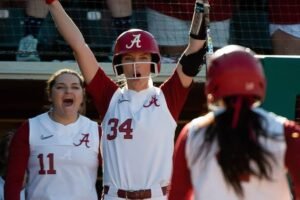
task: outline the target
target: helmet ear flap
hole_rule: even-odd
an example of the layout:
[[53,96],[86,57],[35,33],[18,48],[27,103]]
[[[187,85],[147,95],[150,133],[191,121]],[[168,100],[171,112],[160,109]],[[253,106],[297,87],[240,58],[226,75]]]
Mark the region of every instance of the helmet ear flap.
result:
[[[151,54],[151,58],[152,56],[151,60],[152,62],[157,63],[157,71],[160,72],[160,58],[158,54]],[[155,65],[153,64],[151,64],[151,72],[154,73],[156,72],[155,67]]]
[[[120,55],[118,55],[114,57],[113,64],[114,66],[117,65],[121,64],[121,62],[122,56]],[[119,67],[115,68],[117,67],[113,67],[115,74],[119,76],[120,75],[124,73],[123,71],[123,67]]]

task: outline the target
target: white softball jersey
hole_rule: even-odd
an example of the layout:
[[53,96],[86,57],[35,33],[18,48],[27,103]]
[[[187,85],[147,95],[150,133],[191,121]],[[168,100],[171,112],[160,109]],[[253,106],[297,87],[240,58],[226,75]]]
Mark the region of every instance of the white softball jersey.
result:
[[[205,199],[214,200],[218,200],[222,199],[227,200],[241,200],[241,196],[237,196],[232,187],[227,184],[226,183],[216,157],[219,148],[216,141],[213,143],[210,151],[206,158],[204,152],[195,162],[195,158],[199,153],[199,147],[202,143],[203,145],[205,128],[198,130],[197,125],[202,117],[194,119],[191,123],[186,144],[185,155],[190,173],[190,177],[193,187],[195,200],[201,200]],[[271,176],[273,181],[261,180],[254,176],[250,176],[250,180],[242,182],[245,198],[242,198],[244,200],[290,200],[291,196],[286,175],[286,170],[284,161],[285,157],[286,145],[284,137],[284,129],[283,124],[285,120],[282,118],[269,113],[261,109],[255,109],[257,113],[263,116],[267,121],[265,128],[269,134],[271,134],[277,138],[277,140],[262,138],[259,139],[261,144],[270,152],[275,156],[276,164],[272,165],[273,169]]]
[[97,123],[90,120],[84,116],[80,116],[75,123],[64,125],[57,123],[50,119],[47,112],[29,120],[30,131],[29,136],[30,152],[30,156],[28,164],[28,183],[26,187],[27,193],[27,199],[32,200],[98,200],[95,186],[97,177],[99,145],[99,133]]
[[[151,87],[147,89],[139,92],[125,89],[117,89],[110,102],[108,110],[103,120],[102,125],[103,132],[101,148],[104,159],[104,171],[103,184],[110,186],[110,190],[115,191],[120,188],[127,190],[152,189],[152,199],[166,199],[167,197],[162,195],[161,187],[169,184],[172,168],[172,157],[174,145],[174,136],[176,125],[177,125],[169,110],[163,93],[161,89],[156,87]],[[119,199],[116,197],[106,196],[105,199]]]

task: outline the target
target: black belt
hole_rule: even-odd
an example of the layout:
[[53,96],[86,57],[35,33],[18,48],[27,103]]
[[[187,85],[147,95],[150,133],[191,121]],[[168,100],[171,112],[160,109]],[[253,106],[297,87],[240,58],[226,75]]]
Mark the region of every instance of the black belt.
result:
[[[117,195],[119,198],[130,199],[147,199],[152,197],[151,190],[151,189],[138,190],[134,191],[119,189],[117,191]],[[161,187],[162,192],[164,196],[167,194],[168,190],[168,186],[163,186],[165,187]],[[108,194],[109,188],[109,186],[104,186],[103,190],[104,192],[104,194]]]

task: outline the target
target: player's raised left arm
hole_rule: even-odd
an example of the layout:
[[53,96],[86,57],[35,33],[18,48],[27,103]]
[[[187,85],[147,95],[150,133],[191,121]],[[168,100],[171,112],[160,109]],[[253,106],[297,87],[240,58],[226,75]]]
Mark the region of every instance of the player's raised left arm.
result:
[[184,87],[189,87],[192,82],[194,76],[198,74],[204,61],[205,61],[204,57],[206,53],[206,32],[207,26],[209,22],[209,5],[207,0],[196,0],[195,5],[193,17],[190,30],[189,39],[189,43],[186,49],[181,56],[177,65],[177,71],[180,78],[181,82]]
[[48,5],[51,15],[56,25],[57,29],[61,35],[72,49],[75,55],[75,57],[79,65],[81,71],[87,84],[92,80],[97,71],[99,67],[96,58],[93,53],[89,47],[86,43],[84,38],[81,32],[74,22],[65,11],[59,0],[45,0]]

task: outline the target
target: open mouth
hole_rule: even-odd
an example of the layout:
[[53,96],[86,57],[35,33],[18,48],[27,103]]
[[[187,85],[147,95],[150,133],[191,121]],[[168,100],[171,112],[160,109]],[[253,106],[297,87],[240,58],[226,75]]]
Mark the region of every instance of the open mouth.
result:
[[63,103],[65,106],[69,106],[73,105],[74,101],[73,99],[65,99],[64,98]]
[[136,73],[135,77],[139,78],[140,76],[141,78],[141,74],[140,73]]

